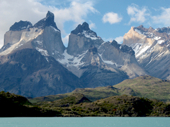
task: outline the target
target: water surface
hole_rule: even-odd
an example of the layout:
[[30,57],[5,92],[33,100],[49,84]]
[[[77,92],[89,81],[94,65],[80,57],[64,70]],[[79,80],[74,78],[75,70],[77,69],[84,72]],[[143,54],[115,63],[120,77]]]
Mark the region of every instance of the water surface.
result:
[[0,118],[0,127],[170,127],[170,118],[162,117],[120,117],[79,117],[81,118],[73,117],[48,117],[50,118],[44,117],[34,117],[30,118],[28,117],[24,118],[18,117],[16,118]]

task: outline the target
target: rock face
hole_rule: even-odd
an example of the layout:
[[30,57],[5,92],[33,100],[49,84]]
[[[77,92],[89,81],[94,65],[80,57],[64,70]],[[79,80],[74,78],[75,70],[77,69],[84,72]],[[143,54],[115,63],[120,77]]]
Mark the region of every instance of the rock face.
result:
[[84,87],[79,83],[79,79],[74,75],[66,69],[52,57],[48,57],[48,62],[45,57],[40,54],[37,50],[33,49],[23,49],[9,55],[8,56],[8,62],[5,63],[0,65],[0,78],[1,76],[0,83],[0,90],[7,91],[28,97],[35,97],[61,93],[71,92],[73,90],[78,87]]
[[93,87],[111,85],[116,84],[128,78],[133,78],[140,75],[144,75],[147,74],[138,64],[136,60],[134,51],[129,47],[125,45],[121,46],[116,41],[110,42],[105,42],[99,37],[97,35],[94,31],[90,30],[89,26],[85,21],[83,24],[78,25],[76,29],[72,31],[69,37],[69,42],[68,47],[63,54],[64,58],[65,59],[58,59],[58,61],[62,64],[69,70],[72,72],[84,82],[86,87]]
[[4,40],[4,45],[0,51],[0,55],[7,55],[13,52],[21,49],[30,48],[36,49],[38,51],[43,55],[46,56],[52,56],[55,58],[60,58],[62,53],[64,52],[65,48],[61,39],[61,33],[59,29],[57,27],[54,21],[54,14],[50,12],[48,12],[45,18],[36,23],[33,27],[30,22],[25,21],[21,21],[11,26],[9,31],[5,33]]
[[103,40],[99,37],[97,35],[94,31],[90,30],[89,26],[85,21],[82,25],[78,25],[76,29],[72,31],[69,37],[69,41],[68,48],[67,50],[68,54],[75,56],[81,54],[86,51],[92,46],[99,47],[99,44],[100,46],[102,42],[103,44]]
[[78,78],[60,64],[55,59],[62,57],[62,53],[64,52],[65,48],[62,42],[61,38],[61,34],[54,21],[54,15],[50,12],[48,12],[45,18],[41,20],[33,26],[30,22],[25,21],[21,21],[11,26],[9,31],[5,35],[4,41],[4,45],[0,51],[0,78],[1,76],[0,83],[0,90],[8,91],[13,93],[22,95],[28,97],[33,97],[42,96],[61,93],[71,92],[73,90],[78,87],[84,87],[79,82],[79,78]]
[[66,49],[61,39],[61,33],[54,21],[54,13],[48,12],[45,18],[39,21],[34,25],[27,21],[22,21],[15,23],[10,28],[5,34],[4,42],[4,46],[0,50],[0,90],[8,91],[13,93],[18,94],[29,97],[34,97],[70,92],[77,88],[105,86],[117,84],[125,79],[147,74],[140,66],[135,58],[135,54],[131,47],[124,45],[119,45],[116,41],[110,42],[104,42],[95,32],[91,30],[86,22],[77,26],[77,28],[70,33],[68,46]]
[[138,27],[132,27],[130,31],[124,35],[124,39],[123,44],[124,45],[130,46],[135,51],[135,55],[140,65],[146,70],[147,70],[150,75],[163,79],[170,79],[170,70],[169,66],[170,62],[170,38],[169,34],[170,32],[170,28],[162,28],[154,29],[150,27],[151,28],[144,28],[142,25]]

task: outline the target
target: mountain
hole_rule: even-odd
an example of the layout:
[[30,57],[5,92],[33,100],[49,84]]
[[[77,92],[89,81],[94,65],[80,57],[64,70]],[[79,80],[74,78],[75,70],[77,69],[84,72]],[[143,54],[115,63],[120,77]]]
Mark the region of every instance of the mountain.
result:
[[144,28],[142,25],[138,27],[132,27],[129,31],[129,32],[124,35],[124,38],[123,45],[126,45],[132,47],[132,48],[135,52],[136,59],[137,59],[140,66],[147,70],[148,74],[162,79],[170,79],[170,66],[169,68],[170,62],[170,28],[168,27],[153,29],[152,27],[148,28]]
[[134,54],[134,51],[129,47],[124,45],[122,46],[115,41],[115,40],[111,42],[104,42],[95,32],[90,29],[88,24],[85,21],[83,24],[79,24],[76,28],[76,29],[72,31],[69,37],[69,41],[67,49],[63,52],[64,59],[56,59],[64,66],[78,77],[84,82],[86,87],[90,87],[105,86],[113,84],[116,84],[128,78],[134,78],[134,77],[147,74],[138,64]]
[[37,50],[38,51],[44,56],[52,56],[55,58],[60,58],[61,56],[60,54],[64,52],[65,48],[61,39],[61,33],[59,29],[57,27],[54,21],[54,14],[50,12],[48,12],[45,18],[36,23],[34,26],[29,22],[27,21],[21,21],[14,23],[15,24],[11,26],[9,31],[5,33],[4,38],[4,45],[0,51],[0,56],[9,54],[15,51],[28,48],[32,48]]
[[5,35],[4,41],[4,45],[1,50],[0,55],[0,90],[7,91],[28,97],[34,97],[62,93],[70,92],[76,88],[80,88],[84,86],[80,84],[79,79],[73,74],[61,65],[55,58],[60,58],[65,49],[61,39],[61,34],[54,22],[54,15],[50,12],[48,12],[45,18],[41,20],[33,26],[30,22],[26,21],[22,21],[18,22],[11,26],[9,31]]
[[4,34],[4,46],[0,50],[0,90],[7,91],[28,97],[34,97],[64,93],[70,92],[77,88],[84,88],[88,87],[92,88],[100,86],[105,86],[117,84],[126,79],[148,74],[145,70],[141,68],[136,59],[135,54],[131,47],[124,45],[120,45],[115,41],[109,42],[105,42],[93,31],[89,27],[88,23],[79,24],[71,33],[69,37],[68,47],[66,48],[63,44],[61,37],[61,33],[54,21],[54,14],[48,11],[45,18],[44,18],[33,25],[28,21],[20,21],[13,24],[8,31]]

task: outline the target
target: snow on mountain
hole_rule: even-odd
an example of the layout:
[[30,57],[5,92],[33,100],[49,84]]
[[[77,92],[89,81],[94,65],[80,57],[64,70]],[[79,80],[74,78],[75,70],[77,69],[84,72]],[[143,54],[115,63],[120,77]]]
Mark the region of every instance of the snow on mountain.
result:
[[[141,68],[137,61],[135,57],[135,53],[132,48],[125,45],[120,45],[114,40],[111,42],[104,42],[94,31],[89,28],[89,24],[85,22],[83,24],[79,24],[71,33],[69,37],[68,47],[66,48],[63,44],[61,37],[61,33],[54,21],[54,13],[48,12],[45,17],[39,21],[34,25],[27,21],[21,21],[11,26],[9,31],[5,32],[4,45],[0,51],[0,63],[7,63],[3,65],[7,67],[13,67],[16,63],[19,68],[16,73],[25,73],[26,74],[23,80],[26,87],[31,84],[38,85],[39,87],[43,83],[42,90],[39,94],[34,91],[34,95],[33,96],[43,95],[50,92],[49,87],[51,88],[54,94],[53,88],[58,91],[67,92],[74,88],[74,83],[76,88],[79,87],[95,87],[102,86],[113,85],[122,81],[128,78],[132,78],[143,75],[147,74],[145,70]],[[141,42],[136,46],[136,52],[139,52],[139,54],[143,54],[144,50],[140,48],[143,46]],[[143,40],[148,33],[144,32],[140,30],[143,34]],[[43,63],[40,61],[37,65],[36,62],[42,59]],[[159,40],[164,40],[161,35]],[[26,89],[24,89],[24,94],[27,94]],[[31,68],[32,68],[31,72],[26,68]],[[40,69],[38,64],[42,64]],[[20,77],[15,80],[20,81]],[[165,43],[160,41],[161,45]],[[33,93],[29,93],[27,95],[32,95]],[[70,75],[73,78],[69,78]],[[49,88],[47,91],[46,87]],[[149,50],[150,46],[149,48],[145,50]],[[140,52],[137,50],[141,50]],[[66,78],[62,77],[65,76]]]
[[49,56],[47,50],[41,49],[37,47],[36,46],[36,50],[40,52],[43,56]]
[[135,51],[135,55],[140,65],[146,69],[149,73],[151,75],[159,78],[168,79],[170,74],[168,62],[170,65],[170,47],[169,49],[170,41],[170,35],[169,37],[170,28],[168,27],[160,28],[156,29],[150,28],[145,28],[142,26],[138,26],[140,27],[132,27],[130,31],[124,35],[124,38],[123,45],[127,45],[131,47]]
[[[27,43],[28,43],[33,40],[37,38],[37,37],[43,33],[43,30],[35,28],[30,28],[29,30],[21,31],[9,31],[5,34],[5,38],[4,45],[2,48],[2,52],[1,50],[0,55],[6,55],[10,53],[15,50],[16,50],[20,47]],[[9,47],[5,48],[6,46],[7,45],[12,45]],[[18,42],[16,41],[10,41],[13,40],[18,40]]]
[[59,62],[67,67],[72,66],[74,66],[78,68],[82,65],[85,63],[80,61],[82,60],[82,59],[87,52],[87,51],[82,54],[77,56],[77,57],[70,55],[67,53],[67,48],[62,55],[65,57],[62,59],[58,59]]
[[160,44],[164,43],[166,41],[164,40],[158,40],[157,43]]
[[43,56],[51,56],[51,55],[55,58],[59,58],[63,57],[60,55],[64,52],[65,48],[61,39],[61,33],[59,29],[57,27],[54,21],[54,14],[50,12],[48,12],[45,18],[39,21],[33,26],[32,25],[30,22],[26,21],[22,21],[15,23],[11,26],[9,31],[7,32],[6,33],[4,39],[4,45],[0,51],[0,55],[7,55],[15,51],[25,48],[33,48],[40,52]]
[[[93,40],[102,39],[99,37],[97,37],[95,33],[86,31],[83,31],[82,33],[84,36]],[[80,34],[79,32],[78,34]]]

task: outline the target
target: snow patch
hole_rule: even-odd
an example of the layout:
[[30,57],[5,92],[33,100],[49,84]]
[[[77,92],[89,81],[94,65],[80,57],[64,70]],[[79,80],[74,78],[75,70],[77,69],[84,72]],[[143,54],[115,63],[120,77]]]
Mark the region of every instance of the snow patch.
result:
[[95,34],[91,32],[91,33],[86,32],[88,31],[84,31],[81,33],[85,35],[84,36],[93,40],[101,39],[99,38],[101,37],[96,37],[96,35]]
[[81,62],[81,61],[84,56],[88,51],[89,50],[86,51],[82,54],[76,57],[71,55],[67,53],[67,50],[65,50],[63,54],[64,58],[64,59],[57,60],[62,64],[63,64],[67,66],[74,66],[78,67],[84,64],[84,62]]
[[46,56],[45,58],[47,61],[48,63],[49,61],[47,57]]
[[104,42],[97,48],[100,49],[102,45],[103,45],[107,42]]
[[154,36],[154,34],[150,32],[143,32],[143,34],[149,38],[153,38]]
[[133,47],[132,47],[136,55],[138,53],[142,45],[141,43],[137,43],[133,46],[132,44]]
[[157,40],[161,39],[161,37],[155,36],[154,39]]
[[164,55],[166,51],[162,52],[160,55],[159,52],[156,56],[152,57],[151,58],[151,59],[147,65],[145,67],[150,64],[150,63],[158,58],[163,56]]
[[165,42],[165,40],[164,40],[158,40],[158,42],[156,43],[161,44]]
[[40,52],[43,56],[49,56],[48,53],[48,51],[43,49],[41,49],[37,47],[36,46],[36,50]]
[[136,29],[135,30],[136,32],[140,34],[142,34],[142,32],[140,30]]
[[120,67],[122,65],[118,65],[114,62],[108,60],[104,60],[102,57],[102,54],[99,54],[100,57],[103,62],[107,64],[114,65],[117,67],[119,66]]
[[38,45],[42,46],[43,45],[42,41],[36,41]]
[[146,46],[140,50],[136,55],[136,57],[138,57],[144,53],[144,52],[150,48],[150,46]]

